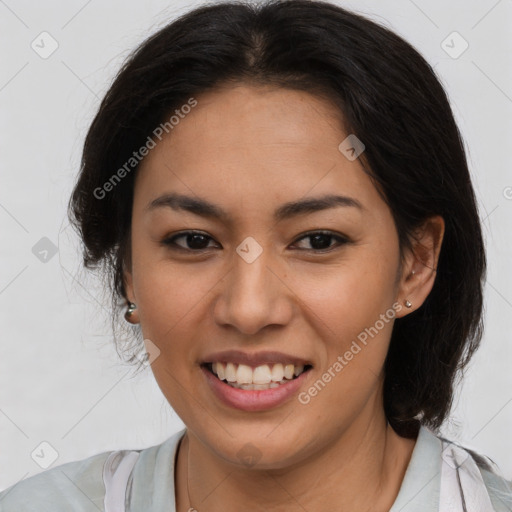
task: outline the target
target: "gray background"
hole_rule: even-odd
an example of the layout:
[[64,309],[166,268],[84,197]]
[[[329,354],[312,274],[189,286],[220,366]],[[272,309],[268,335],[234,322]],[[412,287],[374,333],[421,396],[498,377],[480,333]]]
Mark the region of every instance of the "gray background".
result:
[[[110,330],[108,297],[101,293],[102,283],[81,270],[77,239],[68,224],[65,208],[77,172],[84,135],[102,97],[124,58],[137,44],[173,18],[202,2],[62,0],[46,1],[0,0],[0,43],[2,63],[0,70],[0,153],[1,157],[0,218],[1,245],[0,286],[1,351],[0,356],[0,490],[43,470],[42,464],[58,465],[116,448],[141,448],[161,442],[183,426],[166,401],[149,370],[136,377],[117,357]],[[511,115],[512,107],[511,52],[512,0],[455,1],[448,3],[443,0],[341,1],[337,4],[352,9],[390,27],[414,45],[435,68],[447,90],[464,137],[483,222],[489,257],[489,274],[486,289],[486,331],[482,345],[458,391],[455,406],[442,432],[495,459],[507,478],[512,478],[512,345],[509,340],[512,311],[512,234]],[[45,59],[31,48],[33,40],[41,52],[51,50],[52,40],[42,32],[47,31],[58,44],[57,50]],[[457,58],[465,43],[452,34],[456,30],[470,46]],[[56,254],[41,252],[54,245]],[[41,460],[31,454],[46,453]],[[54,449],[57,459],[50,461]]]

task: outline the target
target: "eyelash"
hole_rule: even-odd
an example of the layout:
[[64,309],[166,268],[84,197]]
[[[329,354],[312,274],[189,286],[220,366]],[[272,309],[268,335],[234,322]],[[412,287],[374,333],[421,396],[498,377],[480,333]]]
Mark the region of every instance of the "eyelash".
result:
[[[326,249],[298,249],[298,250],[312,253],[321,254],[329,253],[338,247],[338,248],[350,242],[348,238],[344,236],[334,234],[333,232],[319,230],[321,231],[314,231],[306,233],[297,239],[294,243],[296,243],[306,238],[311,238],[316,235],[322,235],[338,240],[338,246],[334,245]],[[198,254],[206,252],[209,248],[201,249],[188,249],[180,246],[175,243],[176,240],[191,235],[200,235],[213,241],[213,238],[201,232],[191,231],[185,231],[164,240],[160,243],[165,246],[173,250],[179,250],[187,252],[198,253]]]

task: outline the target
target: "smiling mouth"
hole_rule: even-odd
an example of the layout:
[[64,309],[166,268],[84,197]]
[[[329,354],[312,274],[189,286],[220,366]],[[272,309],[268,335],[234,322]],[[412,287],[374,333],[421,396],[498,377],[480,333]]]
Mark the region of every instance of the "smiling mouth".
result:
[[204,363],[203,366],[220,380],[230,386],[234,388],[245,390],[264,390],[278,387],[297,378],[302,374],[310,370],[313,366],[309,365],[280,364],[282,363],[260,365],[254,368],[247,365],[228,362],[216,362],[212,363]]

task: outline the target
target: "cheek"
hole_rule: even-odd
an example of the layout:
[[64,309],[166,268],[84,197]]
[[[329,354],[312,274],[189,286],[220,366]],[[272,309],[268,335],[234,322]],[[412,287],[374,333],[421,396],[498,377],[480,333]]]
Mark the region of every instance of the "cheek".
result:
[[164,333],[175,329],[191,315],[196,315],[203,308],[210,291],[218,280],[217,274],[208,270],[208,262],[202,262],[188,265],[175,263],[166,254],[165,249],[155,248],[149,244],[134,244],[133,277],[135,297],[140,304],[139,313],[141,324],[145,331],[161,338]]
[[141,258],[137,264],[134,261],[134,283],[136,283],[136,295],[141,307],[139,313],[143,337],[150,340],[158,347],[159,355],[151,364],[151,370],[160,389],[178,415],[189,423],[199,422],[203,408],[190,407],[196,395],[197,378],[200,370],[196,364],[198,340],[204,341],[204,333],[209,331],[204,325],[208,319],[207,295],[216,281],[208,279],[209,273],[203,272],[200,278],[197,272],[189,273],[166,261],[145,261]]
[[368,370],[375,375],[380,373],[386,355],[395,315],[394,304],[394,282],[395,262],[391,259],[368,257],[361,256],[354,262],[346,261],[338,269],[320,273],[302,273],[291,286],[303,304],[301,313],[312,327],[319,344],[317,354],[320,358],[321,369],[330,368],[337,360],[338,356],[345,356],[348,364],[343,370],[346,379],[360,381],[368,377]]
[[380,384],[380,379],[389,344],[394,320],[393,298],[388,281],[382,282],[379,275],[354,272],[340,273],[325,279],[325,283],[318,283],[306,293],[306,286],[303,313],[312,327],[316,343],[315,354],[319,359],[319,369],[299,399],[312,418],[320,419],[325,424],[348,424],[356,418]]

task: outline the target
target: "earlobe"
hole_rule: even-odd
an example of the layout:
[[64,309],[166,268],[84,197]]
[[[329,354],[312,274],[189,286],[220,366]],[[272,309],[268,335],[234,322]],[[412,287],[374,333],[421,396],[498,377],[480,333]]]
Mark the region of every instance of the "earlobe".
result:
[[136,324],[140,323],[139,316],[137,309],[136,300],[134,292],[133,283],[133,278],[131,270],[124,268],[123,273],[123,277],[125,293],[127,301],[127,306],[124,317],[126,321],[132,324]]
[[131,272],[125,269],[124,268],[123,273],[124,288],[126,292],[126,298],[131,301],[135,300],[134,299],[133,288],[133,278]]
[[125,320],[130,323],[133,324],[137,324],[139,323],[139,319],[137,309],[137,307],[135,303],[129,302],[127,309],[125,313]]
[[403,309],[396,316],[401,317],[421,307],[434,285],[445,228],[444,219],[440,216],[433,216],[426,220],[421,227],[416,230],[410,241],[410,248],[407,252],[403,266],[403,273],[398,292],[398,301],[405,305],[407,309]]

